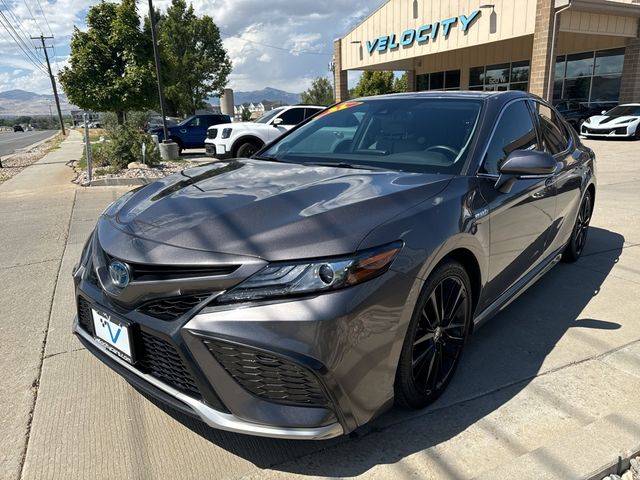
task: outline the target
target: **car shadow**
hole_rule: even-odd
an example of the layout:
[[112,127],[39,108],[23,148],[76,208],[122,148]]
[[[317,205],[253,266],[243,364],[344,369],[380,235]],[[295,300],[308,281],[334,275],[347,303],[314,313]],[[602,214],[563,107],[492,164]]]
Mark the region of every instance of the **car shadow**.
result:
[[[394,408],[347,436],[324,441],[301,441],[258,438],[215,430],[192,418],[148,398],[152,402],[191,430],[219,447],[260,467],[292,473],[345,477],[361,474],[378,464],[392,464],[405,457],[424,450],[453,438],[516,396],[539,374],[545,360],[569,329],[613,330],[621,327],[617,323],[581,317],[582,310],[600,290],[601,286],[618,260],[623,248],[624,236],[607,230],[591,227],[585,255],[597,260],[597,270],[580,267],[580,261],[575,265],[560,264],[473,335],[454,379],[440,399],[426,409],[417,412]],[[337,455],[334,446],[349,443],[349,455]],[[310,453],[315,453],[313,462],[291,462]],[[375,432],[383,432],[384,440],[371,440]],[[407,428],[420,434],[407,436]]]

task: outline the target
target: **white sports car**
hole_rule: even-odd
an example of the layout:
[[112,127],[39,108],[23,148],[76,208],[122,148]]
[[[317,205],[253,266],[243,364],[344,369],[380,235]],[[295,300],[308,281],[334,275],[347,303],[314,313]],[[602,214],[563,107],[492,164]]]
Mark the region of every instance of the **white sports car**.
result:
[[580,134],[589,137],[634,137],[640,140],[640,104],[627,104],[620,105],[607,112],[603,111],[601,115],[592,116],[583,123],[580,129]]

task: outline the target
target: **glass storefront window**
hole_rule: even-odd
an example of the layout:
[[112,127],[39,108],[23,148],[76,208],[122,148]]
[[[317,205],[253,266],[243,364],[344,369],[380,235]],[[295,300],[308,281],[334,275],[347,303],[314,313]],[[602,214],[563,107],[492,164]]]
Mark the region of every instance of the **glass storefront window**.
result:
[[565,73],[566,61],[565,63],[566,56],[562,55],[564,56],[557,56],[556,61],[554,73],[554,78],[557,80],[561,80],[565,77]]
[[426,74],[416,75],[416,87],[417,91],[432,90],[458,90],[460,87],[460,70],[452,70],[444,72],[437,72]]
[[510,64],[499,64],[495,65],[487,66],[485,77],[485,85],[491,85],[508,83],[510,76]]
[[616,75],[598,76],[594,76],[592,86],[590,100],[592,102],[605,102],[618,101],[621,81],[621,74]]
[[455,89],[460,87],[460,70],[453,70],[445,72],[445,89]]
[[594,52],[587,52],[578,54],[568,55],[566,59],[566,78],[589,77],[593,75],[594,59]]
[[596,53],[595,68],[595,75],[601,75],[618,73],[622,73],[624,58],[624,48],[618,49],[600,51]]
[[470,71],[469,83],[470,87],[477,86],[483,87],[484,83],[484,75],[485,67],[472,67]]
[[521,62],[516,62],[512,63],[511,68],[511,75],[510,80],[513,84],[513,82],[527,82],[529,77],[529,61],[523,61]]
[[587,52],[557,57],[556,64],[553,98],[555,103],[568,100],[587,103],[618,102],[622,71],[624,60],[624,48],[611,49],[593,52]]
[[416,75],[416,89],[417,91],[421,91],[428,90],[429,88],[429,74],[419,74],[421,75]]
[[438,72],[436,73],[431,73],[430,76],[430,84],[429,89],[432,90],[440,90],[444,88],[444,72]]

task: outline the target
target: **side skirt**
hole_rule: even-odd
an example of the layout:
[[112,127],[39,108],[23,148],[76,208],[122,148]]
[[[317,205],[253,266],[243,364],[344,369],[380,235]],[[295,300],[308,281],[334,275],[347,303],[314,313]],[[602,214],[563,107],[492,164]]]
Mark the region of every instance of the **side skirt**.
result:
[[563,246],[550,255],[527,274],[507,290],[490,305],[474,317],[474,330],[481,326],[488,320],[504,309],[558,263],[559,263],[566,245]]

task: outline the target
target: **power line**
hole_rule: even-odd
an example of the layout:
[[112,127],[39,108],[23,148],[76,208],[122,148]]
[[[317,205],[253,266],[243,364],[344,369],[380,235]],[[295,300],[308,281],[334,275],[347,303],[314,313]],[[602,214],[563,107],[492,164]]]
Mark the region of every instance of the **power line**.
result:
[[38,29],[41,33],[43,32],[42,29],[39,24],[32,12],[27,2],[27,0],[23,0],[24,3],[31,17],[35,23]]
[[244,38],[238,35],[234,35],[219,31],[224,36],[238,39],[245,42],[262,46],[283,51],[289,52],[293,51],[298,54],[314,55],[327,56],[332,56],[333,54],[319,52],[315,52],[306,50],[295,50],[288,48],[281,47],[267,44],[251,40]]
[[0,23],[11,37],[23,53],[25,58],[37,68],[44,73],[46,73],[44,67],[37,56],[29,50],[29,48],[21,38],[5,15],[3,11],[0,11]]
[[5,0],[0,0],[0,2],[5,6],[5,12],[9,13],[12,18],[15,22],[18,29],[22,34],[22,38],[29,40],[33,47],[35,51],[36,48],[36,43],[30,39],[28,34],[25,31],[24,25],[22,23],[6,2]]
[[[53,33],[45,13],[42,7],[40,0],[36,0],[41,13],[46,23],[49,33],[53,39]],[[52,41],[53,52],[54,58],[54,63],[56,67],[56,75],[58,72],[57,57],[57,53],[55,47],[55,42]]]

